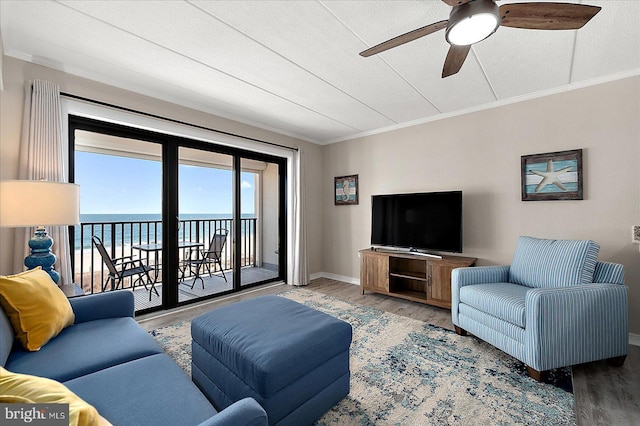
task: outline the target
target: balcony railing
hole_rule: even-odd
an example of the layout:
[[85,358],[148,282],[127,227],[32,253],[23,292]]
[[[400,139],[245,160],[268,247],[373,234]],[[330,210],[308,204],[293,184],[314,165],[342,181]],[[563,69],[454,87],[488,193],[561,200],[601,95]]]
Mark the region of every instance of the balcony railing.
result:
[[[91,238],[94,234],[101,239],[112,258],[131,256],[141,259],[150,266],[162,261],[153,254],[146,254],[132,247],[136,245],[158,243],[162,242],[162,221],[124,221],[122,222],[90,222],[82,223],[75,229],[75,251],[74,274],[75,282],[79,284],[87,295],[102,292],[102,288],[109,275],[107,268],[92,242]],[[232,268],[232,239],[233,219],[186,219],[179,222],[179,241],[191,241],[201,243],[206,248],[216,231],[226,229],[229,233],[221,257],[221,262],[225,270]],[[241,267],[256,266],[256,218],[241,218],[241,236],[237,240],[241,247]],[[180,249],[180,261],[188,255],[188,249]],[[123,288],[131,288],[131,280],[126,278],[122,285]],[[109,285],[105,290],[111,289]]]

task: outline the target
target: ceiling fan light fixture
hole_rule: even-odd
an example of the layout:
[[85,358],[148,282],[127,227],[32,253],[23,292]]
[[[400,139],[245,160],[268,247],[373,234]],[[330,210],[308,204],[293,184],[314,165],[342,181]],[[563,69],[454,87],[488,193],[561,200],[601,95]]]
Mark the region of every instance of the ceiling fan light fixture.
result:
[[468,45],[473,44],[485,39],[495,31],[499,25],[497,19],[494,15],[485,13],[474,15],[460,21],[453,26],[447,34],[447,39],[451,44],[458,45]]
[[495,3],[491,0],[476,0],[457,7],[452,10],[445,36],[447,41],[451,44],[456,45],[470,45],[483,40],[495,32],[500,25],[499,9]]

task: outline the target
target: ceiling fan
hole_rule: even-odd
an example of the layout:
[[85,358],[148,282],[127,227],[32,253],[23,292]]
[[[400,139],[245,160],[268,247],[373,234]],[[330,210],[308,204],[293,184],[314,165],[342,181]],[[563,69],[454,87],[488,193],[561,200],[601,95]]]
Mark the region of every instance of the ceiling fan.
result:
[[504,4],[498,7],[494,0],[441,0],[445,3],[453,7],[448,20],[442,20],[403,34],[379,44],[360,53],[364,57],[368,57],[428,35],[446,28],[445,37],[446,41],[451,45],[444,63],[442,78],[455,74],[459,71],[467,56],[472,44],[482,41],[491,35],[501,26],[528,29],[551,30],[568,30],[581,28],[600,11],[602,7],[578,4],[566,3],[537,2]]

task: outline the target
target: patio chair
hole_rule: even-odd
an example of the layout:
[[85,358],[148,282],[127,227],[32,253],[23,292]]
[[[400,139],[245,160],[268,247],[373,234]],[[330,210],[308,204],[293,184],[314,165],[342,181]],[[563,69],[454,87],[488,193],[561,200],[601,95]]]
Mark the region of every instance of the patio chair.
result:
[[[135,290],[136,283],[140,282],[149,293],[149,301],[151,301],[152,291],[158,296],[160,295],[155,287],[155,280],[151,279],[149,272],[155,269],[145,264],[139,259],[135,259],[131,256],[127,256],[118,258],[111,258],[102,241],[98,236],[93,235],[92,240],[108,270],[108,277],[101,287],[104,293],[107,283],[111,282],[111,290],[116,290],[123,282],[124,278],[131,277],[132,292]],[[143,281],[145,276],[148,282]],[[150,288],[146,286],[150,283]]]
[[202,283],[202,287],[204,290],[204,281],[201,275],[206,267],[210,278],[212,275],[212,266],[218,265],[222,274],[222,278],[227,282],[227,280],[221,260],[222,253],[227,239],[228,230],[217,230],[211,240],[208,249],[190,250],[184,258],[181,281],[184,281],[187,268],[194,274],[194,279],[191,286],[191,290],[195,286],[195,282],[199,279]]

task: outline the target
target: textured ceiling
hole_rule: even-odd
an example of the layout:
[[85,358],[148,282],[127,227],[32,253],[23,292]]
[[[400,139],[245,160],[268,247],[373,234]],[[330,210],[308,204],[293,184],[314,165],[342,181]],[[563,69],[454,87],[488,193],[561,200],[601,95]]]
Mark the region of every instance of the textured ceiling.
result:
[[[582,3],[602,6],[602,11],[579,31],[538,31],[501,27],[493,36],[473,46],[459,74],[444,79],[440,78],[448,47],[442,31],[367,59],[357,53],[392,37],[448,17],[451,8],[441,1],[78,1],[0,1],[0,6],[0,28],[5,54],[129,90],[322,144],[387,129],[434,119],[577,86],[640,74],[640,0],[589,0]],[[500,1],[499,5],[519,1]]]

